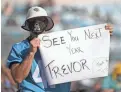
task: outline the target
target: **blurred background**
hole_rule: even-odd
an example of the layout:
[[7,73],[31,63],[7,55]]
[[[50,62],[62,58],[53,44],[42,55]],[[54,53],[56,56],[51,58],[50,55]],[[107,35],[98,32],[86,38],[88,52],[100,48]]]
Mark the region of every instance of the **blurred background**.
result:
[[[2,87],[2,92],[15,92],[16,88],[17,88],[16,84],[12,82],[11,77],[10,79],[8,74],[11,72],[5,66],[7,57],[11,48],[14,43],[21,41],[26,38],[28,37],[29,33],[22,29],[21,30],[21,25],[24,23],[28,9],[33,6],[38,6],[42,7],[46,10],[48,14],[53,20],[55,24],[54,28],[50,31],[59,31],[67,29],[74,28],[83,27],[97,24],[108,23],[112,24],[114,29],[113,36],[111,36],[110,53],[110,65],[109,74],[111,74],[113,70],[115,64],[120,61],[121,63],[121,0],[2,0],[1,5],[1,51],[2,71],[2,79],[1,83],[3,84]],[[96,91],[97,89],[101,89],[101,82],[104,78],[95,78],[95,79],[79,81],[77,82],[73,82],[72,85],[71,91],[88,92],[99,92],[101,91]],[[89,90],[93,88],[93,91]]]

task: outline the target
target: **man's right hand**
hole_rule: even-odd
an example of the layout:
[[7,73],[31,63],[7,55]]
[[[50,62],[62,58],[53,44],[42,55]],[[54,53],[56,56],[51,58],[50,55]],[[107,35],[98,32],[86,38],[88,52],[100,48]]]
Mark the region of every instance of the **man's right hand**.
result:
[[31,40],[30,43],[31,47],[30,48],[30,52],[36,53],[37,49],[40,45],[40,39],[39,38],[35,38]]

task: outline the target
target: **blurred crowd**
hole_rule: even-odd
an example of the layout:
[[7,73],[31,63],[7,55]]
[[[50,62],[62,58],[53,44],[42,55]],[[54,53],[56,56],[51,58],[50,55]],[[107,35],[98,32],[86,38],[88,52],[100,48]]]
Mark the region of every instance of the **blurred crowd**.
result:
[[9,1],[5,3],[4,4],[2,8],[2,27],[9,26],[20,26],[24,21],[26,17],[27,10],[31,7],[34,6],[38,6],[42,7],[47,11],[49,16],[53,19],[55,23],[55,27],[51,30],[54,31],[60,31],[66,29],[79,27],[83,27],[85,26],[97,24],[104,23],[109,23],[115,25],[116,27],[120,27],[121,23],[121,18],[120,20],[121,12],[121,8],[120,4],[112,4],[94,5],[89,5],[85,6],[79,5],[72,5],[66,6],[68,5],[58,6],[56,5],[53,0],[46,0],[42,2],[36,4],[32,4],[32,1],[34,0],[30,0],[25,4],[13,4]]
[[[111,39],[110,65],[109,74],[111,75],[113,74],[115,69],[114,65],[116,64],[120,64],[118,63],[121,62],[121,15],[121,5],[119,4],[113,4],[93,5],[89,5],[85,6],[79,5],[74,5],[66,6],[68,5],[58,6],[56,5],[53,0],[39,0],[42,1],[35,4],[32,3],[32,0],[28,0],[28,2],[23,4],[14,4],[8,0],[4,3],[4,4],[2,8],[1,19],[1,23],[2,31],[1,29],[2,49],[1,47],[2,53],[2,65],[1,76],[2,92],[16,92],[17,88],[17,85],[12,78],[10,70],[5,66],[7,56],[12,44],[16,42],[19,42],[19,40],[23,40],[23,37],[26,37],[28,34],[21,30],[20,27],[24,22],[26,17],[26,14],[28,10],[31,6],[39,6],[45,8],[45,9],[48,13],[49,16],[53,19],[54,23],[55,24],[53,29],[50,31],[59,31],[68,29],[73,28],[83,27],[93,25],[95,24],[108,23],[112,24],[114,28],[114,33]],[[94,78],[96,79],[82,80],[84,81],[73,82],[72,85],[71,90],[74,92],[102,92],[102,88],[104,87],[105,89],[105,82],[103,81],[108,81],[104,78]],[[110,88],[113,90],[108,91],[104,91],[107,92],[115,92],[114,88]],[[119,86],[120,90],[116,92],[121,92],[121,87],[121,86]],[[121,84],[117,84],[120,85]]]
[[11,75],[11,73],[10,69],[8,69],[5,65],[1,65],[1,92],[16,92],[17,90],[17,85]]

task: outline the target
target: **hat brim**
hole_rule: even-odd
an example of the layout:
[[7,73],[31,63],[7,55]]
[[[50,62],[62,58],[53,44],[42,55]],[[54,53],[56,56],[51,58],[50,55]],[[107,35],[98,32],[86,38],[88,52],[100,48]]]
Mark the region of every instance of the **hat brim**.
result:
[[54,24],[53,20],[48,16],[43,16],[39,17],[35,17],[27,19],[23,25],[21,27],[26,30],[29,31],[31,31],[28,26],[30,20],[31,21],[37,19],[38,19],[38,20],[43,18],[43,17],[47,18],[48,21],[47,26],[45,30],[46,31],[48,31],[53,28]]

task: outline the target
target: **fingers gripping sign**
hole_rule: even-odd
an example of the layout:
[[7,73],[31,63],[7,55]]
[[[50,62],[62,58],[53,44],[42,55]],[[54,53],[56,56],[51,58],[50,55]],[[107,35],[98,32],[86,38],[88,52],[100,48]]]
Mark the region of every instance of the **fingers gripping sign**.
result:
[[31,44],[30,51],[34,53],[36,53],[37,49],[40,45],[40,39],[39,38],[35,38],[31,40],[30,43]]
[[114,34],[113,33],[113,26],[111,24],[107,24],[105,27],[106,30],[109,30],[110,35]]

